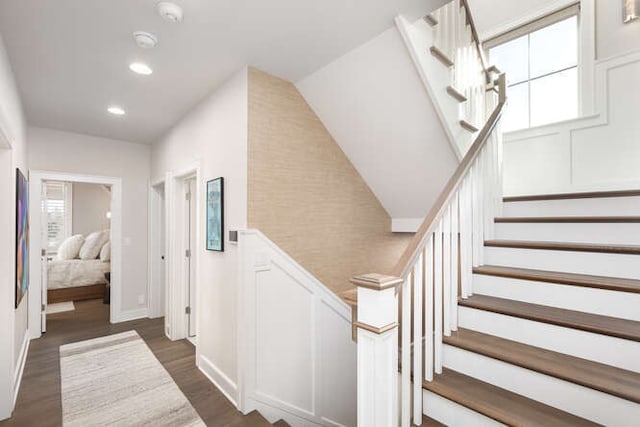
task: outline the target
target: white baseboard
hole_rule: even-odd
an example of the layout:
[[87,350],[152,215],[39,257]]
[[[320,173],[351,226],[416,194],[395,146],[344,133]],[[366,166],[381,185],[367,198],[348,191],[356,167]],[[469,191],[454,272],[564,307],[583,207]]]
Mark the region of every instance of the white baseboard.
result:
[[413,233],[417,232],[417,231],[424,220],[424,218],[392,218],[391,231],[394,232],[409,232]]
[[117,323],[129,321],[148,317],[148,308],[144,308],[120,312],[116,319],[111,323]]
[[238,395],[237,385],[212,363],[209,359],[202,355],[199,355],[197,365],[199,369],[225,396],[237,408],[237,393]]
[[27,330],[24,337],[20,353],[18,360],[18,363],[14,372],[13,385],[13,402],[12,406],[16,406],[15,405],[20,387],[28,353],[28,350],[30,342],[30,335],[28,330]]

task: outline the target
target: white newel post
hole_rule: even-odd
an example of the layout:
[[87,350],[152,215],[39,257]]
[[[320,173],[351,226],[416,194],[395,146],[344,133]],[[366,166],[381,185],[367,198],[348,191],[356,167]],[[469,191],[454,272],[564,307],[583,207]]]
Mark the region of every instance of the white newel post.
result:
[[368,274],[355,277],[350,281],[357,286],[358,311],[356,324],[357,330],[357,413],[358,427],[395,427],[399,424],[398,409],[398,310],[397,287],[404,281],[400,278],[375,274]]

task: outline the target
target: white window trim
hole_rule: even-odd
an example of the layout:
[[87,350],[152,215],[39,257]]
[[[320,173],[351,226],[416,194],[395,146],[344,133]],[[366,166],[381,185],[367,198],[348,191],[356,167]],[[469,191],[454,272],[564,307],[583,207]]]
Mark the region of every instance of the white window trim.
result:
[[595,33],[595,0],[561,0],[557,0],[544,6],[527,12],[525,16],[518,17],[513,20],[495,27],[480,34],[481,41],[490,40],[502,34],[509,32],[562,10],[576,3],[580,4],[579,18],[578,55],[578,118],[595,114],[595,64],[596,56]]

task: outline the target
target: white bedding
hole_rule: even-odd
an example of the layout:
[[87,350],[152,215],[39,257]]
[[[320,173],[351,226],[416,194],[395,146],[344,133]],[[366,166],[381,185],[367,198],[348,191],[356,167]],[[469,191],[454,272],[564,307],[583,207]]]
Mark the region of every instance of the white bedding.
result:
[[75,287],[103,284],[107,283],[104,273],[110,271],[110,262],[104,262],[99,259],[86,260],[76,259],[70,260],[55,260],[49,261],[47,266],[48,270],[47,279],[48,279],[47,288],[52,289],[70,288]]

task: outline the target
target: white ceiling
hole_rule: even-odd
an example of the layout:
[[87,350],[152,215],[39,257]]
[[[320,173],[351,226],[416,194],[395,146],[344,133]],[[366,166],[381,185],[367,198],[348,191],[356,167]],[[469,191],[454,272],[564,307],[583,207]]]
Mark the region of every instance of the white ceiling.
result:
[[[180,24],[166,23],[155,13],[156,0],[0,0],[0,32],[7,48],[29,124],[135,142],[153,142],[223,81],[246,64],[295,82],[391,27],[395,16],[400,13],[416,18],[435,8],[442,0],[244,0],[175,0],[185,9],[184,21]],[[138,30],[150,31],[158,35],[159,43],[154,50],[142,50],[135,45],[131,34]],[[154,75],[147,77],[135,75],[128,68],[128,63],[141,59],[154,69]],[[119,104],[127,110],[127,116],[117,117],[105,113],[109,104]]]

